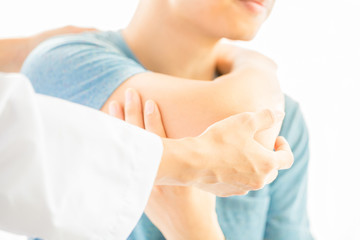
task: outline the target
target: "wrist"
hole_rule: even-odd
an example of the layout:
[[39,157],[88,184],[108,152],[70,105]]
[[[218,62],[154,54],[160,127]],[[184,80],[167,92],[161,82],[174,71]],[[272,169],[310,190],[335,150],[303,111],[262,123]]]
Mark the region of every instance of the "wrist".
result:
[[181,228],[172,231],[164,232],[163,233],[166,239],[173,240],[204,240],[202,239],[211,240],[224,240],[225,237],[222,231],[218,222],[217,216],[215,211],[209,216],[205,216],[201,215],[201,217],[197,218],[196,214],[190,219],[185,223],[181,224]]
[[225,238],[218,221],[216,213],[215,212],[215,216],[214,216],[209,224],[205,225],[203,229],[199,229],[197,229],[199,233],[199,230],[201,231],[201,234],[196,238],[193,239],[195,240],[199,239],[216,240],[224,240]]
[[174,139],[162,138],[163,146],[163,153],[158,172],[157,176],[155,180],[155,185],[176,185],[183,186],[187,185],[195,180],[197,173],[195,165],[196,160],[199,159],[200,155],[198,151],[198,145],[197,141],[193,138],[189,137],[190,138]]

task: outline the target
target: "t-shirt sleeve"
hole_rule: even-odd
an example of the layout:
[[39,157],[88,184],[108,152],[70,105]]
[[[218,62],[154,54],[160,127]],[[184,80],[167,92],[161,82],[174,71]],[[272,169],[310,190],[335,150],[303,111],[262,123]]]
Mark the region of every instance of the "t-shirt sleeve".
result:
[[101,35],[101,33],[88,33],[79,35],[67,35],[51,39],[44,42],[35,49],[26,60],[23,66],[22,71],[31,81],[37,93],[43,94],[64,99],[90,107],[100,109],[116,88],[127,79],[136,74],[141,73],[146,71],[139,63],[130,58],[106,36]]
[[269,208],[265,235],[264,239],[269,240],[314,240],[310,231],[307,210],[307,178],[309,159],[309,137],[307,127],[299,105],[299,104],[287,96],[285,98],[285,108],[286,114],[280,135],[286,138],[290,145],[294,155],[294,165],[289,169],[280,171],[276,180],[270,184],[270,191],[271,199]]

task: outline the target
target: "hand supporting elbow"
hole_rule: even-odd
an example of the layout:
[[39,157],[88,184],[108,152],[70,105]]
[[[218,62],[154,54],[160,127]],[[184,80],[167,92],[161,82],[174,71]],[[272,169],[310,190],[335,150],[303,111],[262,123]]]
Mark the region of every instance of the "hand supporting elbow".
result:
[[[173,139],[163,138],[164,150],[161,163],[158,172],[155,185],[195,186],[205,191],[210,192],[218,196],[242,195],[252,190],[258,190],[275,179],[279,170],[290,168],[293,162],[293,156],[290,147],[284,138],[278,137],[274,147],[275,151],[266,148],[254,139],[257,132],[270,128],[282,121],[284,114],[281,112],[276,112],[269,110],[264,110],[256,113],[241,113],[228,118],[212,125],[201,136],[178,139]],[[157,128],[162,129],[161,117],[159,110],[152,113],[158,116],[151,118],[159,120]],[[142,101],[138,101],[140,106]]]
[[[274,180],[278,174],[278,170],[290,168],[293,162],[293,156],[290,147],[284,138],[278,137],[274,146],[275,152],[267,149],[257,142],[254,138],[256,132],[269,128],[281,121],[284,116],[281,112],[277,114],[269,110],[265,110],[257,113],[243,113],[230,117],[211,126],[205,133],[195,138],[189,138],[181,140],[183,150],[178,150],[176,154],[180,155],[186,153],[190,154],[175,168],[181,173],[173,178],[178,181],[169,181],[173,184],[193,185],[201,189],[215,194],[219,196],[242,195],[247,193],[248,191],[260,189]],[[175,141],[173,140],[164,140],[166,147],[167,141]],[[159,184],[166,184],[163,180]],[[176,144],[172,143],[175,148]]]

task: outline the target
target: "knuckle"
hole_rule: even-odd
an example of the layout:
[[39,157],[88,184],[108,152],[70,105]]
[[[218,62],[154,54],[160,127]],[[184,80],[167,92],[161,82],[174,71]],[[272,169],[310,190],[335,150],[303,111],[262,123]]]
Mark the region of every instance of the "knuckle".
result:
[[239,191],[236,195],[244,195],[248,194],[249,191],[247,190],[243,190]]
[[250,120],[247,122],[247,126],[250,131],[255,131],[256,129],[256,124],[254,120]]
[[268,174],[273,171],[276,167],[275,162],[272,160],[268,160],[270,161],[266,161],[264,162],[262,167],[265,174]]
[[252,188],[250,189],[257,190],[262,189],[265,185],[265,181],[262,177],[258,177],[260,178],[255,179],[250,186]]
[[288,169],[292,167],[294,163],[294,159],[291,159],[290,161],[290,158],[285,167],[287,169]]
[[232,196],[234,194],[226,193],[219,193],[218,196],[224,198]]
[[225,197],[238,196],[249,194],[247,193],[250,191],[246,190],[238,190],[236,191],[229,192],[223,193],[221,193],[217,194],[217,196],[225,198]]
[[290,153],[289,162],[289,166],[291,167],[294,163],[295,160],[294,157],[293,153]]
[[253,115],[251,112],[244,112],[243,115],[244,118],[247,119],[252,119]]
[[264,115],[267,120],[268,118],[268,121],[272,123],[276,121],[275,117],[274,112],[269,109],[265,109],[264,111]]
[[246,195],[250,192],[247,190],[246,191],[244,190],[242,195]]
[[256,130],[256,125],[255,120],[252,114],[248,113],[244,113],[242,117],[242,122],[246,127],[248,130],[252,131]]
[[243,113],[242,116],[243,122],[248,123],[246,122],[251,122],[253,118],[253,115],[251,113],[247,112]]
[[273,177],[272,175],[268,183],[272,183],[278,176],[278,171],[276,171],[273,173]]

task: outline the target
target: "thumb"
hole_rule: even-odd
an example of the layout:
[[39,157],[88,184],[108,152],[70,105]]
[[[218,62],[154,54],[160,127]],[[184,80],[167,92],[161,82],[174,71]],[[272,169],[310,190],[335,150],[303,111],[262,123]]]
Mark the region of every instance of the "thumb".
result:
[[284,118],[285,114],[283,111],[279,111],[277,110],[273,111],[269,109],[266,109],[255,113],[252,118],[249,122],[250,127],[249,127],[252,132],[257,133],[256,132],[268,129],[272,127],[276,124],[281,122]]

